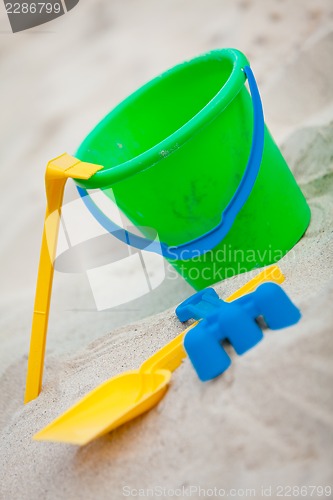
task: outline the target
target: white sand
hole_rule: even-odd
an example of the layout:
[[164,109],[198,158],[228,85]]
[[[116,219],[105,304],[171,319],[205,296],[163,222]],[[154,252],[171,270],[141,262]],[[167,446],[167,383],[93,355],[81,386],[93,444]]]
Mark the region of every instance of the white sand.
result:
[[[1,153],[1,206],[0,331],[1,341],[0,364],[0,498],[5,500],[44,499],[121,499],[123,485],[137,488],[160,486],[174,488],[189,485],[226,488],[255,488],[259,499],[262,485],[333,485],[332,314],[333,151],[332,32],[333,11],[331,0],[231,1],[208,0],[120,1],[95,1],[82,2],[68,15],[31,32],[10,35],[5,16],[0,19],[2,95]],[[298,326],[279,332],[267,332],[264,342],[243,357],[233,357],[233,365],[224,376],[204,385],[197,380],[188,360],[173,374],[171,387],[159,406],[146,415],[82,449],[60,444],[33,442],[31,436],[97,384],[123,370],[134,368],[182,329],[174,316],[174,305],[192,292],[181,280],[168,281],[145,298],[109,311],[96,312],[86,276],[56,273],[43,392],[38,399],[26,406],[22,404],[35,282],[44,205],[42,178],[46,162],[64,151],[72,152],[102,115],[137,86],[171,65],[201,52],[221,46],[234,46],[246,52],[256,73],[263,96],[267,123],[275,137],[284,141],[282,149],[312,208],[312,221],[306,236],[280,264],[287,277],[285,287],[304,315]],[[223,297],[250,278],[245,274],[215,287]]]

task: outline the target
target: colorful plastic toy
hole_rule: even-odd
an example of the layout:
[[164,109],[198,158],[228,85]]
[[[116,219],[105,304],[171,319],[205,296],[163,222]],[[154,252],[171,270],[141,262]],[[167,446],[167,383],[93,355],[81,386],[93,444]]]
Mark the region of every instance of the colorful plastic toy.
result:
[[[88,394],[71,408],[35,435],[33,439],[70,443],[78,445],[83,445],[123,424],[150,409],[158,403],[165,393],[171,377],[171,373],[178,367],[186,356],[183,346],[184,336],[190,332],[197,323],[196,322],[143,363],[139,369],[123,373],[105,382]],[[261,283],[272,280],[280,283],[285,279],[278,266],[273,266],[260,273],[228,298],[227,302],[237,299],[241,296],[252,291]]]
[[281,287],[275,283],[264,283],[253,292],[235,300],[230,304],[220,299],[214,289],[210,288],[197,293],[189,298],[176,308],[176,313],[180,321],[184,322],[190,319],[202,320],[186,334],[184,341],[184,347],[201,381],[211,380],[226,371],[231,363],[231,359],[221,344],[223,340],[228,340],[238,355],[242,355],[263,339],[263,333],[257,321],[262,315],[268,327],[273,330],[280,329],[297,323],[301,317],[300,311],[291,301]]
[[[48,163],[46,175],[47,207],[46,218],[60,211],[66,179],[74,178],[86,205],[100,223],[122,241],[147,250],[161,252],[195,289],[201,289],[224,278],[278,261],[298,241],[307,228],[310,218],[310,210],[286,163],[264,124],[261,100],[253,73],[245,56],[234,48],[214,51],[177,66],[145,85],[113,110],[86,138],[77,151],[78,159],[65,154]],[[48,238],[44,227],[30,349],[25,403],[37,397],[41,389],[47,326],[53,275],[53,258],[56,246],[59,219],[56,215],[50,221]],[[94,202],[88,191],[99,187],[105,195],[115,200],[131,221],[140,228],[145,237],[136,236],[114,224]],[[162,243],[156,244],[147,239],[153,229]],[[251,96],[244,85],[247,78]]]
[[60,213],[65,185],[68,178],[76,178],[87,179],[101,169],[100,165],[85,163],[65,153],[49,162],[46,169],[45,178],[45,183],[47,203],[42,240],[36,290],[28,363],[25,397],[25,403],[37,397],[41,391],[47,330],[54,270],[53,263],[56,250],[58,236]]
[[[104,118],[82,143],[75,155],[82,160],[104,165],[104,169],[87,181],[76,181],[87,208],[105,228],[127,244],[163,253],[188,282],[198,290],[227,277],[275,262],[299,240],[309,224],[310,210],[285,161],[264,124],[260,95],[247,58],[236,49],[224,49],[210,52],[175,67],[148,83],[120,104]],[[148,237],[153,229],[162,244],[158,244],[119,228],[102,210],[89,195],[89,189],[101,188],[105,195],[115,200],[127,217]],[[245,86],[248,79],[251,97]]]

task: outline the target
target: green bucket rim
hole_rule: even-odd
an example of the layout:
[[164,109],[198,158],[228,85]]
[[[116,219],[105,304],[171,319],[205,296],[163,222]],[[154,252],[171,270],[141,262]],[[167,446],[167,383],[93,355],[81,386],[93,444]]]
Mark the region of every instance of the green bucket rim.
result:
[[140,95],[159,82],[161,78],[168,76],[182,70],[190,65],[194,65],[201,61],[214,60],[226,60],[232,63],[232,69],[228,79],[214,97],[196,114],[177,130],[149,149],[138,155],[120,164],[99,171],[88,180],[74,179],[78,185],[87,189],[103,188],[111,185],[152,166],[167,156],[166,151],[170,154],[181,146],[206,124],[212,120],[228,106],[241,90],[246,80],[245,74],[242,70],[249,62],[243,53],[235,49],[218,49],[206,53],[177,65],[151,80],[133,93],[119,104],[107,115],[103,118],[84,140],[78,149],[75,156],[84,160],[84,154],[89,148],[89,143],[98,135],[102,133],[105,127],[113,117],[115,113],[119,113],[133,101],[137,99]]

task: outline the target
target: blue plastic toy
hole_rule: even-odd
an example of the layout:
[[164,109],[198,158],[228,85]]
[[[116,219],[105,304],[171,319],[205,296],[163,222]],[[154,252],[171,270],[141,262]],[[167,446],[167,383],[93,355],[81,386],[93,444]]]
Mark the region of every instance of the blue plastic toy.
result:
[[184,347],[201,381],[211,380],[224,372],[231,365],[231,359],[222,346],[222,341],[228,340],[239,355],[243,354],[257,344],[263,337],[262,331],[257,321],[261,316],[270,329],[275,330],[290,326],[298,322],[301,317],[300,311],[292,302],[280,286],[275,283],[263,283],[255,291],[229,303],[222,301],[213,288],[208,288],[193,295],[177,307],[176,314],[179,320],[183,322],[192,318],[201,321],[186,334],[184,341]]

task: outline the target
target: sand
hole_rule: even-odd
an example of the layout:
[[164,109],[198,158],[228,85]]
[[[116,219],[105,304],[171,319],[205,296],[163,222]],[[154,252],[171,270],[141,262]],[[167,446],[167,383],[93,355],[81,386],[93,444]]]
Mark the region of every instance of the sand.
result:
[[[332,311],[333,155],[332,31],[333,11],[330,0],[232,1],[163,1],[81,2],[70,14],[30,32],[11,35],[4,15],[0,20],[0,60],[2,80],[1,172],[0,319],[1,350],[0,355],[0,498],[12,500],[49,499],[121,499],[129,488],[184,487],[254,489],[256,498],[262,498],[261,486],[272,487],[271,497],[277,497],[277,486],[333,485]],[[287,277],[284,287],[304,314],[299,325],[279,332],[266,332],[264,341],[244,357],[233,356],[233,364],[226,374],[212,382],[200,384],[188,360],[174,373],[169,391],[160,404],[148,414],[81,449],[69,445],[33,442],[31,436],[96,385],[121,371],[137,367],[144,359],[183,329],[174,316],[174,306],[191,293],[191,288],[180,280],[166,279],[162,285],[146,296],[110,310],[97,311],[86,274],[56,273],[50,325],[43,392],[38,399],[23,407],[23,394],[35,281],[44,208],[43,171],[48,160],[66,150],[72,153],[89,130],[109,109],[139,85],[173,64],[199,53],[218,47],[234,46],[247,53],[257,76],[265,106],[266,120],[310,204],[313,219],[305,236],[279,264]],[[249,279],[251,272],[215,286],[222,298]],[[66,198],[74,197],[71,188]]]

